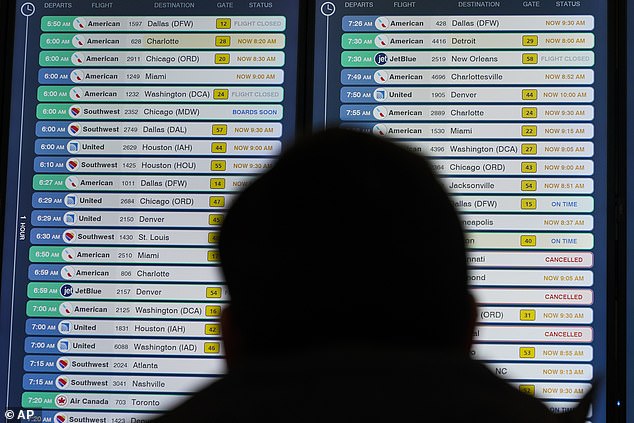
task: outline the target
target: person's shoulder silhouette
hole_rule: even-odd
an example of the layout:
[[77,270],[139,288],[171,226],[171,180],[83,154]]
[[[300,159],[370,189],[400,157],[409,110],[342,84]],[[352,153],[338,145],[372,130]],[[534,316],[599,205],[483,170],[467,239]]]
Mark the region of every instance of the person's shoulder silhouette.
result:
[[188,421],[223,422],[292,422],[409,421],[476,422],[582,422],[587,414],[587,404],[568,415],[553,415],[539,400],[520,393],[469,357],[476,308],[467,286],[467,269],[462,226],[449,197],[424,156],[371,135],[334,128],[300,140],[280,157],[276,164],[240,194],[228,212],[220,234],[220,257],[232,304],[223,314],[222,329],[229,371],[227,375],[156,421],[160,423]]

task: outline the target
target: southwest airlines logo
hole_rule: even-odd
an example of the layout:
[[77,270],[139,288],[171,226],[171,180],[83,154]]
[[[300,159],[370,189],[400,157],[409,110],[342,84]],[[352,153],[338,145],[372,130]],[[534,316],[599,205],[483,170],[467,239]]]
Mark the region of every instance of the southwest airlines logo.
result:
[[54,423],[66,423],[67,419],[66,415],[62,414],[63,413],[59,413],[54,416]]
[[80,107],[78,106],[71,106],[69,109],[69,115],[72,117],[76,117],[80,115],[81,115],[82,111]]
[[55,381],[56,385],[59,389],[64,389],[67,387],[69,383],[69,379],[67,377],[63,376],[58,376]]
[[72,158],[68,160],[67,159],[66,166],[69,171],[76,171],[79,166],[79,162],[77,159],[73,158]]
[[76,238],[76,234],[74,231],[70,230],[66,230],[63,234],[63,238],[64,242],[68,243],[72,243]]
[[70,361],[67,359],[63,357],[62,357],[58,359],[56,365],[59,370],[66,370],[69,365],[70,365]]

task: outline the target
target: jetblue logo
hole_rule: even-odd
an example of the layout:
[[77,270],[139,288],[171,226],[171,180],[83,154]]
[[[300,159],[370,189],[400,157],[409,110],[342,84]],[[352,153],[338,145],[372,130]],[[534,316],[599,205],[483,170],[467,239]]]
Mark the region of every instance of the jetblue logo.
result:
[[385,65],[388,61],[388,55],[384,53],[380,52],[382,53],[377,53],[374,58],[376,64],[382,66],[380,65]]

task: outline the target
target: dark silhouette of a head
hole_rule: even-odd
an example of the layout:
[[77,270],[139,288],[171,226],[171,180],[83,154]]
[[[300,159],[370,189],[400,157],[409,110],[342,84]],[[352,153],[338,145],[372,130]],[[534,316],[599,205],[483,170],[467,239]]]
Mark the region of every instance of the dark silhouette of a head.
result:
[[407,347],[429,347],[454,348],[463,346],[472,311],[467,288],[467,272],[462,229],[456,212],[425,158],[391,142],[358,132],[334,129],[300,140],[283,154],[272,169],[260,177],[241,194],[227,213],[220,237],[220,254],[226,281],[230,292],[233,323],[240,333],[247,351],[253,354],[277,353],[281,350],[310,348],[345,342],[365,342],[379,347],[395,343]]

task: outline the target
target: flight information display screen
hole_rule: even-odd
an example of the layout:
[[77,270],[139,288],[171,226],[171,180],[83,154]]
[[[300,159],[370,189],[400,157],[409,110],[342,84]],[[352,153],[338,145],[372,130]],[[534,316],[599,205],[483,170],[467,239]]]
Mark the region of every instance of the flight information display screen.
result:
[[268,168],[296,133],[300,2],[283,0],[210,2],[206,1],[29,1],[16,4],[8,161],[0,314],[0,397],[6,408],[40,409],[42,422],[138,423],[178,404],[225,372],[218,318],[228,298],[218,265],[217,239],[224,212],[240,189]]
[[[607,62],[607,2],[580,1],[501,1],[412,1],[320,1],[315,4],[313,129],[335,126],[355,129],[395,140],[409,150],[428,155],[460,214],[466,234],[471,289],[480,307],[471,355],[519,390],[540,399],[555,412],[570,410],[589,389],[594,377],[606,376],[606,320]],[[588,421],[605,422],[606,416],[605,386],[599,386]]]

